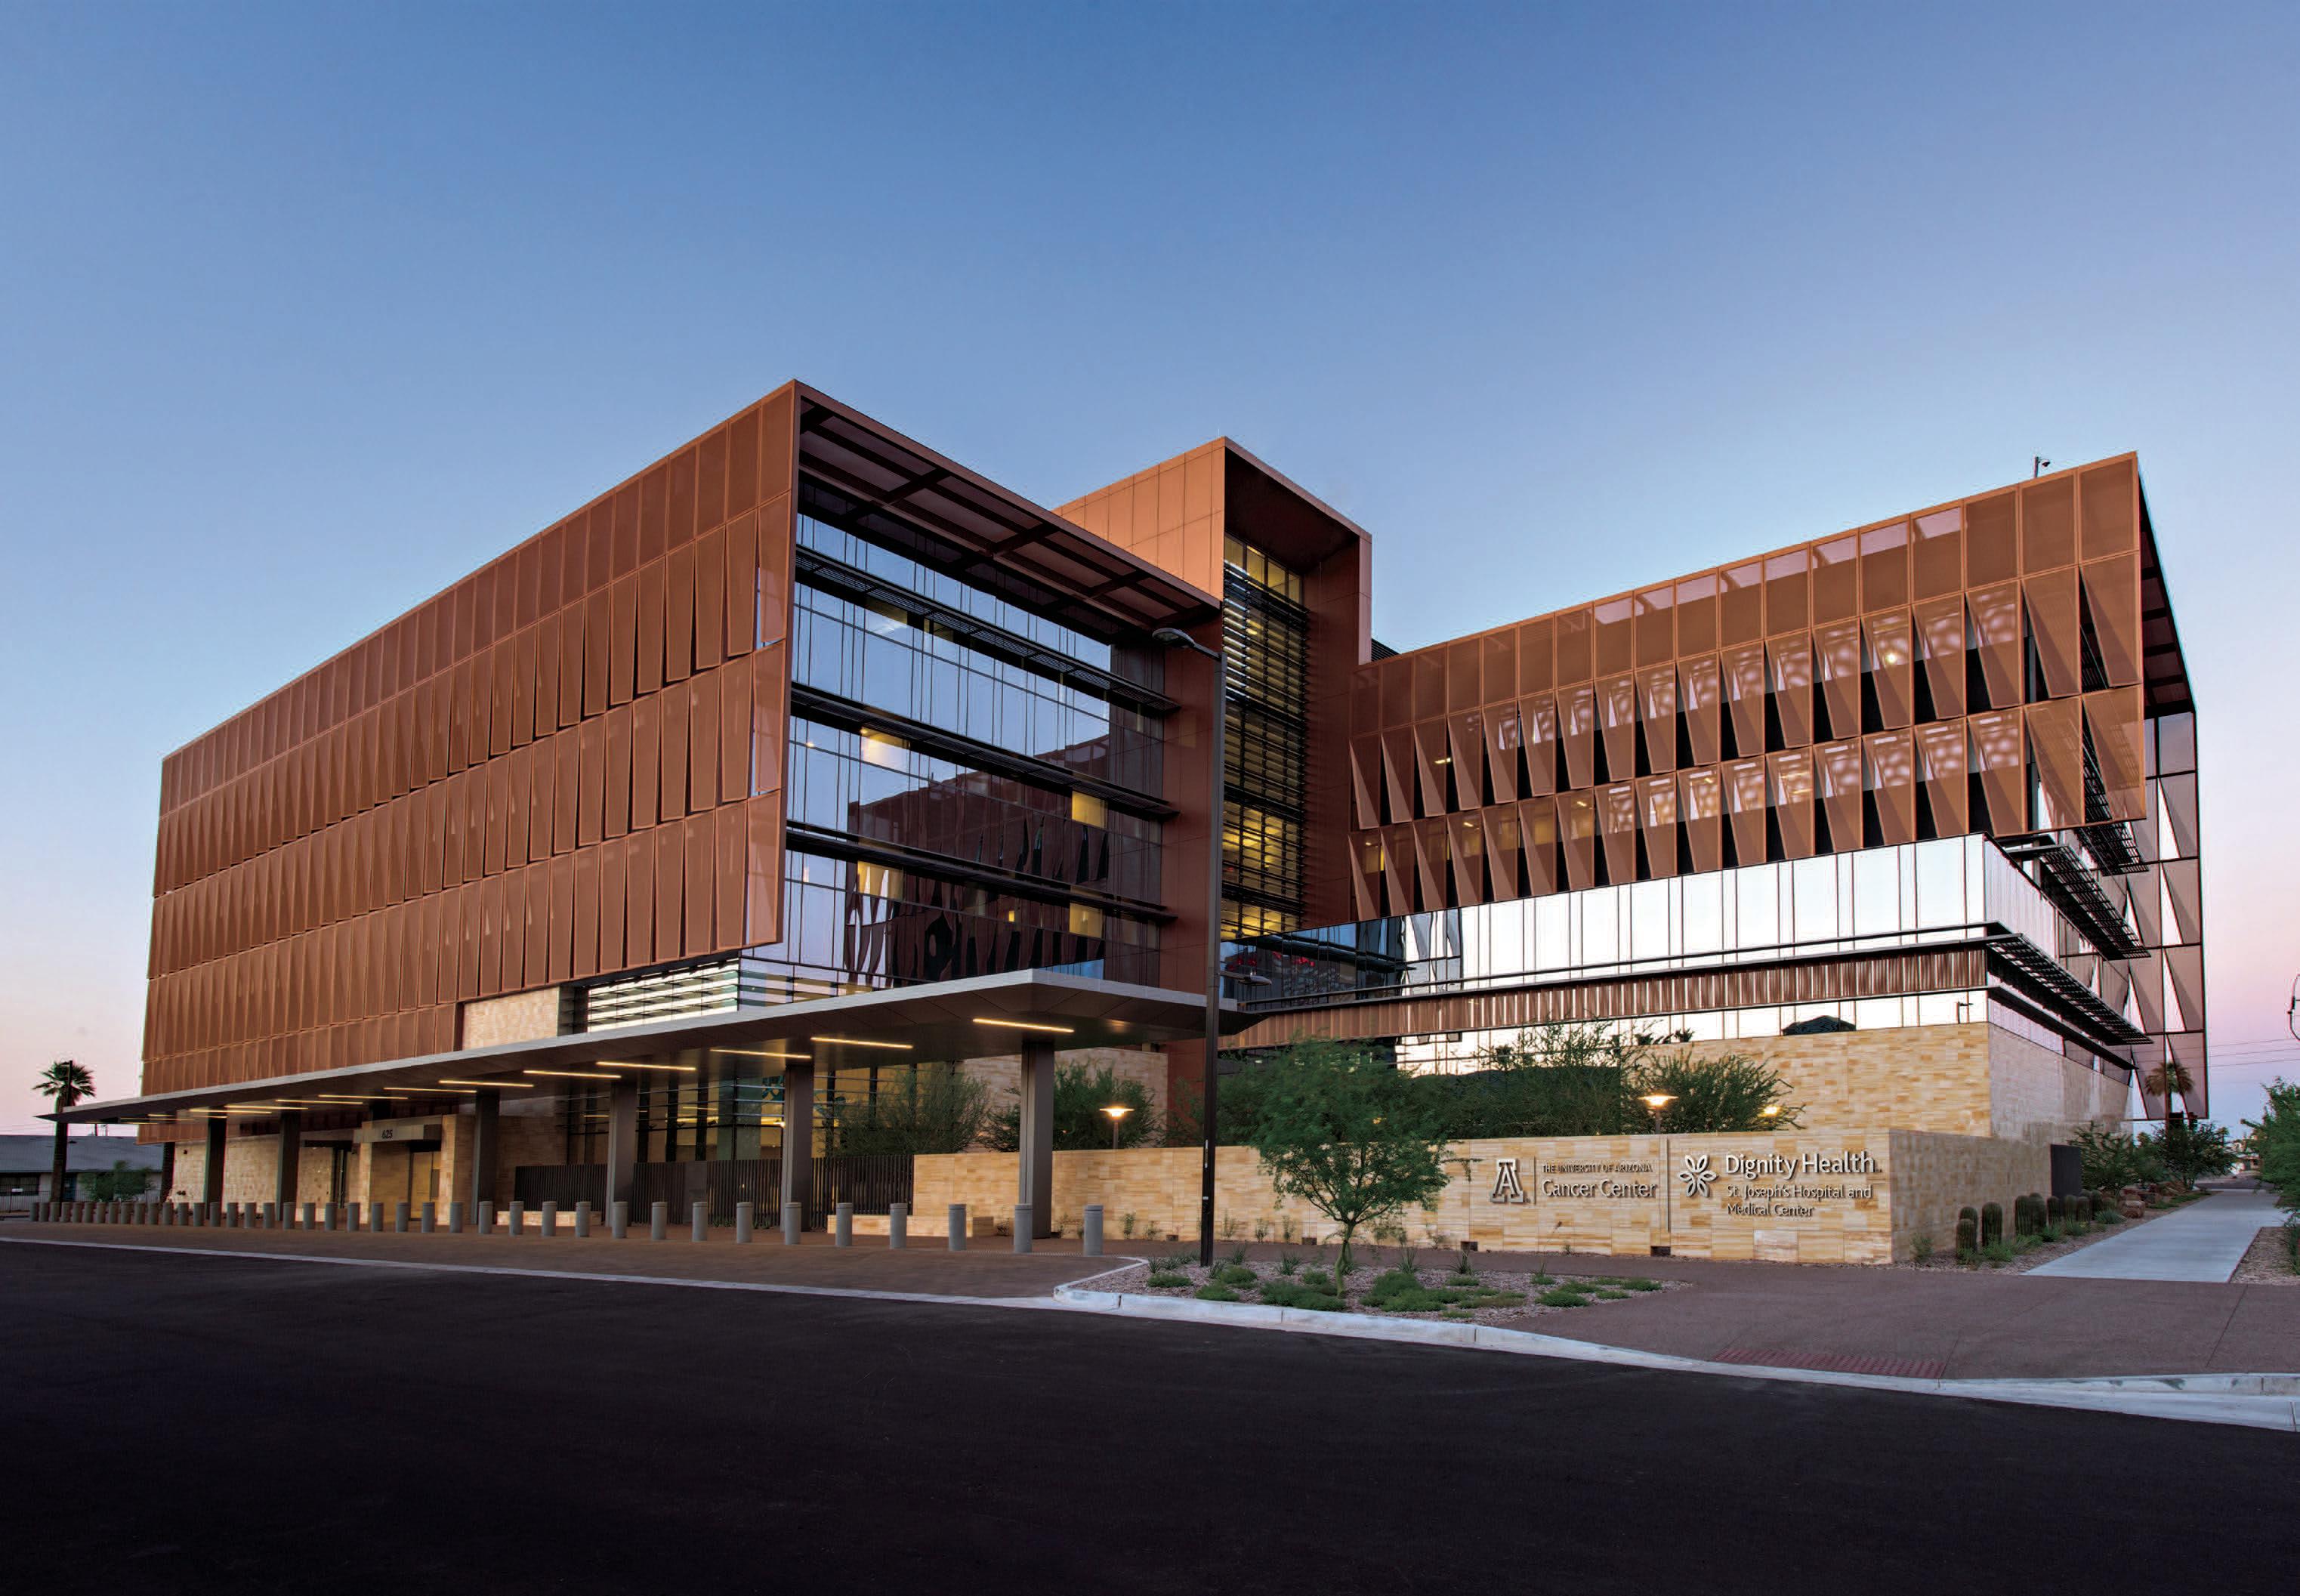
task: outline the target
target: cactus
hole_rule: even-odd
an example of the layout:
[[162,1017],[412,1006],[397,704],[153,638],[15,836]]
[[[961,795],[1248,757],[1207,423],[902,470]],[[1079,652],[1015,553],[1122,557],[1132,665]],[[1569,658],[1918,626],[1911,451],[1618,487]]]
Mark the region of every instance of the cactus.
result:
[[1981,1246],[1986,1247],[2004,1239],[2004,1213],[2001,1204],[1992,1201],[1984,1204],[1980,1211],[1979,1220],[1980,1227],[1979,1236]]
[[1979,1244],[1979,1217],[1973,1208],[1967,1206],[1961,1209],[1955,1225],[1955,1247],[1958,1257],[1962,1259],[1969,1259],[1977,1255]]

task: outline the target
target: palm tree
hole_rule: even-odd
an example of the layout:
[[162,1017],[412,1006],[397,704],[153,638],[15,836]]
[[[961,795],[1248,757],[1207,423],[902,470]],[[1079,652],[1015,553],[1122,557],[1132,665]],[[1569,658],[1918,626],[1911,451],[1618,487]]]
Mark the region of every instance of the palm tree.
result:
[[[67,1059],[54,1063],[36,1079],[35,1092],[51,1097],[58,1115],[92,1094],[96,1086],[89,1070]],[[52,1175],[49,1200],[61,1202],[64,1193],[68,1145],[68,1126],[61,1118],[56,1118]]]
[[2141,1081],[2145,1092],[2161,1096],[2164,1101],[2165,1121],[2168,1135],[2173,1115],[2172,1100],[2176,1093],[2186,1103],[2194,1087],[2193,1078],[2183,1064],[2175,1060],[2167,1060],[2147,1073]]

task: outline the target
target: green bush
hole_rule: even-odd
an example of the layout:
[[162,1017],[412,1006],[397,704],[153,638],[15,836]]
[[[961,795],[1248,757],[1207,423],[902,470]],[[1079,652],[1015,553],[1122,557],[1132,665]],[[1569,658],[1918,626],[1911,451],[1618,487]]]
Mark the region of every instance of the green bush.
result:
[[1237,1292],[1219,1283],[1210,1283],[1198,1288],[1194,1294],[1196,1299],[1218,1301],[1238,1301],[1242,1300]]
[[2015,1255],[2012,1244],[2001,1237],[1986,1244],[1981,1251],[1981,1256],[1993,1266],[2012,1262]]
[[1559,1286],[1545,1292],[1535,1299],[1538,1305],[1560,1308],[1576,1308],[1588,1305],[1588,1300],[1580,1291],[1570,1286]]
[[1260,1294],[1262,1301],[1268,1305],[1334,1312],[1345,1310],[1346,1305],[1340,1298],[1328,1292],[1319,1291],[1290,1280],[1280,1279],[1263,1282]]
[[1327,1269],[1321,1268],[1304,1270],[1300,1276],[1300,1284],[1305,1287],[1329,1292],[1336,1290],[1336,1282],[1332,1274]]
[[1641,1277],[1623,1281],[1620,1283],[1626,1290],[1640,1293],[1656,1292],[1662,1289],[1662,1284],[1654,1280]]
[[1630,1294],[1623,1291],[1608,1287],[1600,1287],[1594,1294],[1597,1299],[1610,1301],[1625,1299]]
[[1282,1254],[1279,1263],[1279,1269],[1281,1276],[1291,1276],[1300,1271],[1301,1260],[1297,1255],[1289,1251]]
[[[1139,1080],[1119,1077],[1110,1066],[1056,1065],[1051,1135],[1056,1151],[1106,1150],[1112,1145],[1112,1126],[1104,1108],[1121,1104],[1132,1110],[1120,1120],[1116,1134],[1120,1147],[1143,1146],[1156,1140],[1148,1088]],[[993,1150],[1013,1152],[1020,1147],[1020,1100],[988,1118],[985,1140]],[[957,1151],[939,1147],[926,1151]]]
[[1186,1274],[1160,1270],[1150,1273],[1146,1283],[1149,1287],[1154,1289],[1166,1289],[1190,1285],[1190,1277]]
[[2123,1223],[2123,1217],[2120,1209],[2114,1206],[2104,1206],[2098,1216],[2099,1222],[2104,1225],[2112,1226]]
[[1980,1212],[1979,1238],[1984,1253],[1991,1247],[2003,1242],[2004,1238],[2004,1216],[2002,1206],[1993,1201],[1983,1205]]
[[1255,1285],[1259,1278],[1253,1269],[1236,1264],[1228,1264],[1218,1268],[1213,1273],[1212,1278],[1215,1283],[1234,1286]]
[[1911,1259],[1920,1266],[1929,1265],[1934,1254],[1936,1245],[1930,1234],[1921,1234],[1912,1238],[1911,1244]]

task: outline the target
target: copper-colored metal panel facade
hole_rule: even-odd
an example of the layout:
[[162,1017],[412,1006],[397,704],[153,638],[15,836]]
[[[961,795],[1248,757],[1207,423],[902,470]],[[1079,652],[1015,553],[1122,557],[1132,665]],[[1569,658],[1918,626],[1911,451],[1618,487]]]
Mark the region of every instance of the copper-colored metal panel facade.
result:
[[[795,384],[767,398],[176,752],[162,763],[144,1083],[154,1092],[349,1065],[456,1047],[459,1002],[773,941],[780,897],[780,746],[788,710],[788,617],[797,403]],[[643,935],[629,916],[641,904],[651,918]]]
[[[2195,854],[2193,715],[2133,458],[2124,455],[1361,667],[1350,694],[1353,743],[1385,752],[1415,744],[1428,703],[1517,728],[1484,744],[1521,753],[1507,781],[1440,783],[1393,768],[1367,789],[1354,821],[1362,839],[1445,819],[1513,813],[1521,794],[1557,792],[1561,869],[1545,875],[1525,846],[1522,871],[1487,874],[1495,898],[1561,892],[1979,831],[2000,839],[2114,827],[2137,842],[2154,875],[2108,875],[2105,891],[2131,925],[2136,894],[2165,899],[2162,982],[2143,1004],[2154,1038],[2137,1060],[2201,1054],[2201,942],[2180,927],[2171,880]],[[1403,870],[1391,867],[1361,877],[1367,898],[1384,915],[1431,911],[1469,904],[1459,873]],[[1502,638],[1516,640],[1516,682],[1506,688],[1483,661]],[[1668,805],[1648,786],[1675,774],[1680,785]],[[1338,859],[1357,853],[1359,838],[1327,844]],[[2121,973],[2103,992],[2113,1007]]]

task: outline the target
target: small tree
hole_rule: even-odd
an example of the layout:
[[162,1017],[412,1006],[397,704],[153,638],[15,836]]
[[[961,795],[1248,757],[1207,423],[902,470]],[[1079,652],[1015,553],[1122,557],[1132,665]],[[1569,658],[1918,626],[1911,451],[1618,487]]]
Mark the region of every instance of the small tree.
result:
[[[1104,1110],[1110,1106],[1124,1106],[1130,1111],[1119,1121],[1117,1141],[1121,1148],[1147,1144],[1157,1127],[1151,1123],[1149,1089],[1139,1080],[1119,1076],[1108,1064],[1091,1070],[1085,1065],[1062,1065],[1057,1067],[1054,1093],[1052,1144],[1056,1151],[1104,1150],[1112,1144],[1112,1121]],[[992,1118],[988,1143],[996,1151],[1013,1151],[1021,1147],[1021,1108],[1019,1102]]]
[[983,1084],[953,1063],[925,1063],[915,1068],[898,1084],[860,1103],[844,1106],[835,1129],[835,1143],[841,1152],[918,1155],[962,1152],[980,1140],[989,1121],[988,1095]]
[[1331,1221],[1341,1236],[1336,1278],[1339,1290],[1349,1276],[1354,1239],[1360,1229],[1430,1202],[1448,1184],[1443,1135],[1436,1103],[1416,1081],[1364,1049],[1338,1043],[1304,1041],[1288,1047],[1270,1066],[1269,1095],[1253,1143],[1279,1194],[1299,1199]]
[[2251,1134],[2250,1143],[2259,1160],[2259,1178],[2277,1192],[2279,1207],[2300,1214],[2300,1084],[2287,1083],[2279,1076],[2264,1089],[2269,1108],[2259,1121],[2244,1121]]
[[[60,1115],[93,1093],[95,1088],[91,1072],[71,1060],[55,1061],[36,1078],[35,1092],[51,1098],[54,1110]],[[55,1120],[50,1200],[62,1201],[65,1196],[68,1150],[68,1126],[60,1117]]]
[[1800,1110],[1786,1101],[1788,1088],[1777,1070],[1751,1055],[1733,1052],[1710,1058],[1698,1057],[1688,1047],[1675,1053],[1642,1059],[1629,1071],[1631,1095],[1666,1094],[1674,1099],[1665,1111],[1664,1128],[1683,1134],[1756,1132],[1791,1128],[1797,1125]]
[[2169,1175],[2187,1185],[2198,1179],[2225,1174],[2235,1166],[2237,1156],[2227,1128],[2211,1121],[2192,1122],[2184,1118],[2175,1118],[2160,1134],[2138,1137],[2140,1147],[2151,1151]]

